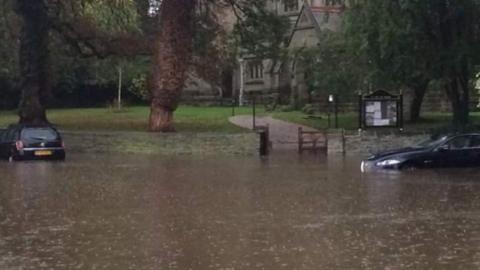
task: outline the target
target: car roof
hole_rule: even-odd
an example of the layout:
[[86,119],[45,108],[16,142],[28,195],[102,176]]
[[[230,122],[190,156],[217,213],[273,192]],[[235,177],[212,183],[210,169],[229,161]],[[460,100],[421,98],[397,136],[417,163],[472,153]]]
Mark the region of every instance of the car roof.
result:
[[53,125],[49,124],[11,124],[10,123],[9,128],[56,128]]
[[457,133],[441,134],[432,136],[432,138],[438,138],[436,139],[445,138],[451,138],[463,136],[480,136],[480,133],[468,132],[470,133]]
[[31,129],[39,128],[40,129],[49,128],[57,132],[59,131],[55,128],[55,126],[47,124],[42,125],[28,124],[12,124],[8,126],[8,129],[21,130],[26,128]]
[[463,136],[480,136],[480,133],[459,133],[455,134],[452,134],[448,137]]

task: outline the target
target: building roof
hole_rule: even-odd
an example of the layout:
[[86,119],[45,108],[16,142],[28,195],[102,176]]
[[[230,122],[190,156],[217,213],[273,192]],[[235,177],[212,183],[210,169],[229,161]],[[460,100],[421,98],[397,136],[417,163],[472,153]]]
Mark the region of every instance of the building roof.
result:
[[340,14],[344,11],[345,7],[342,5],[312,5],[307,1],[305,0],[299,15],[295,23],[288,42],[288,45],[290,45],[296,31],[299,30],[311,29],[314,28],[318,36],[324,29],[328,29],[334,31],[338,29],[340,21]]

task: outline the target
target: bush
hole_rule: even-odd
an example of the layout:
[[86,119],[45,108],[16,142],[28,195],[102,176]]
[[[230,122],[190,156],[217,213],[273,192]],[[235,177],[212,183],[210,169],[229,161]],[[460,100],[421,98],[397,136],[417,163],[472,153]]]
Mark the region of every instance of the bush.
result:
[[289,105],[283,105],[279,107],[279,110],[282,112],[290,112],[295,110],[293,106]]
[[304,113],[308,115],[311,115],[315,114],[315,106],[312,104],[307,104],[300,110]]
[[150,99],[149,94],[149,92],[147,88],[147,76],[142,74],[132,79],[131,85],[128,88],[129,93],[130,93],[137,98],[142,100],[147,101]]

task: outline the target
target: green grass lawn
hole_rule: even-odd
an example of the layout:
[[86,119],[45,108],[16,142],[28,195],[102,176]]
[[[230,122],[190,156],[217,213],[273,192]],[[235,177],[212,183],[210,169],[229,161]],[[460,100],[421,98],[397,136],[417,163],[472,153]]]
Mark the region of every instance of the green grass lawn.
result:
[[[63,130],[85,130],[124,131],[143,131],[147,130],[149,111],[149,107],[128,107],[123,111],[119,112],[106,108],[76,109],[56,109],[47,111],[49,120]],[[228,107],[208,107],[180,106],[174,116],[175,126],[178,132],[210,132],[233,133],[246,131],[229,123],[228,119],[232,114],[232,108]],[[257,116],[270,115],[275,118],[305,125],[320,129],[328,128],[328,123],[326,114],[320,119],[309,119],[302,113],[298,111],[288,112],[267,112],[260,106],[257,110]],[[421,123],[411,124],[406,123],[405,128],[406,131],[418,132],[427,131],[433,128],[449,125],[451,117],[449,114],[435,113],[423,114],[424,119]],[[358,118],[357,114],[339,114],[339,127],[355,131],[358,127]],[[0,112],[0,127],[6,127],[8,124],[17,122],[18,118],[15,112],[5,112]],[[251,114],[253,110],[249,107],[243,107],[241,108],[235,108],[235,115],[247,114]],[[471,114],[473,123],[480,124],[480,113],[476,112]],[[332,115],[331,122],[333,128],[334,120]]]
[[[76,109],[54,109],[47,112],[49,121],[53,123],[63,130],[94,130],[117,131],[146,131],[147,127],[149,112],[149,107],[129,107],[119,112],[106,108]],[[176,130],[180,132],[214,132],[233,133],[245,131],[244,130],[229,123],[228,120],[232,113],[232,109],[228,107],[205,107],[181,106],[175,113],[174,118]],[[18,118],[15,112],[5,112],[0,112],[0,127],[5,127],[9,124],[17,122]],[[235,114],[249,114],[252,110],[249,108],[235,108]]]

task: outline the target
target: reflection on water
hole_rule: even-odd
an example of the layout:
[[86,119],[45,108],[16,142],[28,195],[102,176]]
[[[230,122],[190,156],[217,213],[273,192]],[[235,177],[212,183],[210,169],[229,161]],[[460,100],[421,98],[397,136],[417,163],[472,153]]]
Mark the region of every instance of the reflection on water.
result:
[[33,162],[29,163],[0,163],[0,269],[329,269],[478,269],[480,262],[480,186],[479,169],[418,171],[402,173],[382,173],[360,174],[358,158],[298,156],[289,152],[268,158],[216,158],[202,159],[185,157],[171,158],[144,156],[74,156],[64,163]]

